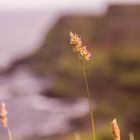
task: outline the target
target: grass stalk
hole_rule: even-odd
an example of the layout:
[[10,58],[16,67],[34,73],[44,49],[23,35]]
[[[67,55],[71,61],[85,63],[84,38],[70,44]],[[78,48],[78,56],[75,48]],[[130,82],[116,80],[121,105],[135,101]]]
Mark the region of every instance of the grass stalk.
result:
[[129,140],[135,140],[134,135],[133,131],[132,133],[131,131],[129,134]]
[[13,140],[11,131],[8,125],[7,128],[7,129],[9,140]]
[[81,137],[79,132],[75,132],[74,135],[75,140],[81,140]]
[[90,111],[90,115],[91,123],[92,128],[93,140],[96,140],[95,127],[94,123],[93,114],[92,110],[93,110],[92,106],[92,102],[90,93],[87,79],[87,75],[85,66],[83,61],[81,60],[82,69],[84,77],[85,84],[86,86],[86,90],[89,102]]

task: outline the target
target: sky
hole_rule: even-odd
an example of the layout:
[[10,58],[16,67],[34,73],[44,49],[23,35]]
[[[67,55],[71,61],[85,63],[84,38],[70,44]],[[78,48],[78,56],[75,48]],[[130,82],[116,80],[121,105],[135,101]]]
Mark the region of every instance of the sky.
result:
[[140,0],[0,0],[0,9],[18,9],[43,9],[56,10],[56,9],[60,10],[67,9],[67,10],[72,9],[79,9],[77,10],[83,9],[85,8],[90,10],[94,9],[98,10],[99,9],[103,9],[103,5],[104,6],[108,5],[108,3],[140,3]]

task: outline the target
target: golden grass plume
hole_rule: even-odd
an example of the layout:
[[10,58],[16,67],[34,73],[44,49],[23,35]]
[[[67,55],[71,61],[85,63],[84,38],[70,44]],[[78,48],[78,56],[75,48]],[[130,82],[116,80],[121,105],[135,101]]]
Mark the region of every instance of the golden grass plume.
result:
[[1,122],[3,127],[7,127],[7,111],[5,105],[5,103],[3,101],[0,105],[0,122]]
[[112,127],[112,131],[114,139],[115,140],[120,140],[120,130],[118,125],[116,119],[112,119],[114,120],[111,122]]
[[81,39],[78,34],[70,32],[70,44],[72,45],[73,49],[73,51],[77,53],[80,58],[86,60],[90,60],[91,54],[87,49],[86,46],[83,45]]

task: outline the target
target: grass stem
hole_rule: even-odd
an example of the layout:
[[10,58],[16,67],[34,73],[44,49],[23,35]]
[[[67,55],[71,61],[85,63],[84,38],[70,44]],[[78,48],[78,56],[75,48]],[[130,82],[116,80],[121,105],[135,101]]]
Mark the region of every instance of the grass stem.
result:
[[74,134],[75,140],[81,140],[81,137],[79,132],[75,132]]
[[94,123],[93,114],[92,109],[93,111],[92,105],[92,101],[90,93],[88,84],[86,71],[85,66],[83,61],[81,59],[81,63],[84,77],[86,88],[88,98],[89,102],[90,110],[90,116],[92,128],[93,138],[93,140],[96,140],[95,128]]
[[8,125],[7,128],[7,129],[9,140],[13,140],[10,128],[9,127]]
[[131,131],[129,134],[129,140],[135,140],[134,135],[133,131],[132,133]]

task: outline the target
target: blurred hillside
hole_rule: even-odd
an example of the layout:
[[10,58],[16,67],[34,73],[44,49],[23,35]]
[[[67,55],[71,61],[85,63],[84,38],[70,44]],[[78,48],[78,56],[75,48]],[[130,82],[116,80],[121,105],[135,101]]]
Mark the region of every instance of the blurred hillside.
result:
[[[72,60],[76,59],[73,55],[69,43],[69,31],[77,32],[81,36],[85,43],[90,49],[93,54],[93,59],[88,66],[90,78],[96,75],[98,80],[104,76],[105,80],[103,84],[106,88],[107,83],[111,84],[110,80],[113,81],[121,86],[122,84],[129,88],[138,92],[140,91],[139,87],[140,83],[139,71],[140,69],[140,41],[140,18],[139,14],[140,9],[140,5],[110,5],[107,12],[103,15],[99,17],[100,16],[65,16],[60,19],[57,23],[54,28],[52,28],[45,38],[43,43],[39,51],[33,55],[30,60],[30,65],[37,73],[44,74],[48,74],[48,72],[57,75],[57,76],[62,74],[63,76],[59,76],[59,78],[64,76],[65,72],[67,76],[71,76],[70,77],[74,74],[73,78],[78,75],[79,69],[73,66],[76,65],[76,67],[78,62]],[[101,76],[98,79],[97,73]],[[107,79],[110,82],[106,82]]]
[[91,51],[93,55],[91,61],[87,63],[88,78],[90,85],[91,92],[93,93],[93,97],[96,103],[95,118],[100,121],[106,120],[110,120],[113,116],[119,117],[122,123],[123,132],[124,136],[129,131],[133,131],[136,133],[136,137],[139,137],[140,125],[140,113],[139,109],[140,105],[139,101],[140,97],[139,93],[140,91],[140,14],[140,5],[110,5],[108,8],[107,13],[101,16],[82,16],[70,15],[61,17],[54,27],[50,31],[48,35],[44,39],[44,41],[39,51],[34,54],[30,59],[29,64],[32,69],[37,73],[43,75],[49,75],[54,79],[54,83],[48,92],[43,93],[43,94],[57,97],[64,96],[86,96],[84,92],[85,89],[83,81],[82,74],[79,62],[72,52],[71,48],[69,44],[69,31],[77,32],[82,38]]
[[[49,80],[53,79],[53,83],[48,91],[41,93],[46,96],[61,97],[65,97],[86,96],[82,73],[79,61],[73,53],[71,48],[69,44],[69,31],[77,32],[82,38],[82,39],[92,53],[92,57],[91,61],[87,62],[86,69],[87,67],[89,86],[94,100],[96,104],[96,109],[94,113],[95,119],[99,125],[107,120],[109,122],[115,116],[120,119],[121,124],[122,132],[125,138],[129,131],[134,131],[136,135],[136,139],[140,138],[140,119],[140,110],[139,112],[140,104],[140,94],[139,96],[140,88],[140,14],[140,5],[110,5],[107,11],[104,15],[98,16],[89,16],[69,15],[61,17],[60,19],[44,38],[43,42],[39,50],[35,53],[29,58],[22,63],[28,64],[36,74],[46,76],[48,76]],[[107,138],[109,134],[107,132],[102,139]]]

